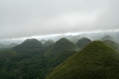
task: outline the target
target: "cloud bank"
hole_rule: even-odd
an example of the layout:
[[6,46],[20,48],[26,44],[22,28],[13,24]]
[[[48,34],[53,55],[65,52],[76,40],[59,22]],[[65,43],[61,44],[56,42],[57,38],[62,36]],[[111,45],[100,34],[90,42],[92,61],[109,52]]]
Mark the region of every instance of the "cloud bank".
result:
[[0,39],[20,38],[25,37],[35,36],[39,36],[55,34],[74,33],[78,32],[93,31],[102,31],[115,30],[119,29],[119,8],[118,10],[119,4],[119,0],[0,0],[0,28],[1,30],[0,35]]

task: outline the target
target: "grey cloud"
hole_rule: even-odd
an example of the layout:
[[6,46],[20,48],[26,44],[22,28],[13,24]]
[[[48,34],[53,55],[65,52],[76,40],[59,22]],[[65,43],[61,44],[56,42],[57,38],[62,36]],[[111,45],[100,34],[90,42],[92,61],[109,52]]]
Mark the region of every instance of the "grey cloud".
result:
[[119,5],[119,1],[117,0],[1,0],[0,3],[0,27],[1,31],[0,35],[0,39],[13,38],[19,38],[23,37],[46,35],[63,33],[74,32],[92,31],[101,30],[112,30],[119,29],[118,24],[119,26],[119,8],[118,10]]

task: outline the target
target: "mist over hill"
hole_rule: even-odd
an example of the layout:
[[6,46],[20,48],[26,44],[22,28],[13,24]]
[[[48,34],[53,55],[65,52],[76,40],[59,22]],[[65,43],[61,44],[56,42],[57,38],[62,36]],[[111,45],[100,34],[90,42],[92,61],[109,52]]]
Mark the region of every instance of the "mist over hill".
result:
[[46,46],[49,46],[54,44],[55,42],[52,40],[50,39],[44,42],[45,47]]
[[[19,78],[26,79],[30,79],[28,78],[34,79],[32,78],[41,79],[59,79],[57,78],[67,79],[68,76],[68,79],[72,78],[75,79],[79,78],[79,76],[83,79],[88,78],[92,73],[93,75],[89,78],[94,78],[98,79],[103,78],[107,79],[109,78],[115,78],[111,75],[116,75],[116,78],[118,78],[118,70],[117,72],[118,64],[118,56],[117,52],[119,52],[119,44],[116,42],[111,40],[107,40],[108,38],[105,40],[101,42],[100,41],[96,41],[92,42],[92,40],[86,37],[87,38],[82,38],[82,36],[77,36],[69,36],[67,40],[67,38],[62,38],[56,41],[56,43],[53,39],[47,40],[41,40],[33,38],[24,40],[22,43],[15,46],[15,42],[10,45],[14,46],[3,50],[1,50],[0,55],[0,78],[3,79],[11,79],[9,78],[16,79],[21,79]],[[77,39],[77,43],[80,42],[78,45],[82,47],[78,48],[80,47],[76,46],[76,41]],[[74,74],[71,73],[81,74],[78,76]],[[111,36],[109,37],[113,38],[115,37]],[[4,46],[4,44],[1,44],[1,46]],[[88,75],[88,77],[86,76],[82,76],[84,75]],[[106,36],[102,36],[101,38],[102,38]],[[109,73],[108,73],[105,71],[109,71]],[[115,74],[110,74],[112,72]],[[81,65],[84,64],[83,66]],[[115,55],[116,53],[116,57]],[[63,69],[63,73],[62,71]],[[57,75],[58,73],[58,77]],[[65,77],[64,75],[65,73]]]
[[[107,32],[109,31],[105,32],[88,32],[90,33],[86,32],[77,34],[79,33],[75,34],[72,34],[74,33],[70,34],[66,35],[67,34],[62,34],[51,36],[53,35],[49,36],[51,35],[47,36],[42,37],[44,36],[40,37],[41,36],[37,37],[33,37],[34,38],[35,38],[42,42],[43,40],[43,44],[46,40],[51,39],[54,41],[54,42],[64,37],[65,38],[66,38],[71,41],[75,43],[77,43],[79,39],[83,38],[81,37],[86,37],[92,40],[92,41],[95,40],[100,40],[106,35],[107,35],[111,36],[114,40],[115,42],[119,43],[119,39],[118,41],[119,37],[119,31]],[[10,40],[6,39],[0,40],[0,44],[6,44],[7,45],[13,43],[21,44],[24,40],[28,39],[32,39],[32,37],[27,37],[25,38],[23,38],[19,39],[21,38],[16,39],[18,38],[14,39],[8,39]]]
[[85,37],[84,37],[80,39],[79,39],[77,43],[76,44],[79,48],[83,49],[85,47],[87,47],[85,46],[92,42],[91,40]]
[[102,41],[109,40],[114,41],[114,38],[108,35],[106,35],[100,40]]

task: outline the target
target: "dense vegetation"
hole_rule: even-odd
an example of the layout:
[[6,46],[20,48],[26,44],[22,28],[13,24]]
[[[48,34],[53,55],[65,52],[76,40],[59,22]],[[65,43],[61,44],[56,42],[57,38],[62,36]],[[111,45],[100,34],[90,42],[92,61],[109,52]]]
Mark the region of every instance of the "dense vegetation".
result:
[[9,59],[15,57],[19,56],[18,55],[16,52],[9,50],[5,50],[1,52],[0,53],[0,60],[4,60]]
[[[118,58],[114,58],[119,56],[118,55],[112,48],[115,48],[118,44],[109,41],[103,42],[108,45],[109,45],[110,47],[109,47],[100,42],[94,42],[88,45],[85,45],[84,49],[77,53],[76,52],[80,50],[75,44],[65,38],[61,38],[61,39],[57,41],[54,44],[52,40],[44,41],[43,39],[42,43],[36,39],[28,39],[26,40],[22,43],[21,44],[14,47],[10,47],[0,51],[0,79],[46,79],[70,79],[78,79],[79,77],[83,79],[89,77],[88,79],[92,78],[98,79],[97,76],[101,76],[98,78],[102,78],[108,79],[104,76],[111,75],[107,77],[110,79],[115,77],[110,77],[113,75],[117,76],[115,78],[118,79]],[[83,77],[83,76],[80,75],[87,75],[87,76]],[[104,74],[103,75],[99,73],[101,72]],[[110,49],[111,45],[113,47],[111,48]],[[90,78],[90,74],[92,75]],[[108,69],[108,74],[107,72]],[[115,55],[116,53],[116,57]],[[98,64],[98,68],[97,66]]]
[[116,52],[111,48],[101,42],[97,41],[95,41],[93,42],[87,46],[81,51],[77,53],[61,64],[54,69],[45,79],[118,79],[119,77],[119,69],[118,71],[119,65],[119,54]]
[[[57,57],[51,58],[47,57],[47,58],[43,56],[44,53],[49,50],[52,46],[53,45],[42,45],[38,40],[34,39],[28,39],[26,40],[21,44],[17,46],[13,47],[13,49],[11,50],[1,51],[0,54],[0,79],[44,79],[47,75],[49,73],[53,70],[52,69],[61,63],[65,60],[72,55],[76,53],[74,50],[70,49],[68,49],[64,48],[64,50],[60,52],[62,53],[56,56]],[[62,42],[67,45],[67,41],[66,41]],[[68,42],[72,44],[69,40],[68,41]],[[74,46],[75,47],[74,43],[72,47]],[[68,46],[69,44],[71,48],[71,46],[69,43]]]
[[[37,78],[44,79],[46,75],[50,70],[49,68],[53,66],[50,66],[50,62],[49,60],[43,58],[42,56],[44,52],[45,51],[50,47],[43,47],[41,43],[38,40],[34,39],[28,39],[26,40],[21,44],[17,46],[13,47],[13,51],[11,51],[9,50],[0,52],[0,79],[35,79]],[[49,63],[47,63],[48,61]],[[13,52],[14,51],[16,52]]]

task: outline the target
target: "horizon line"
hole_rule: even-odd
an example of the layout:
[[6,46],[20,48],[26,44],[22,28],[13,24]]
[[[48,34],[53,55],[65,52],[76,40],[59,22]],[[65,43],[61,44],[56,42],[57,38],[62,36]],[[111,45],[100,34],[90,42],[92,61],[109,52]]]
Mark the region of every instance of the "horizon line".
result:
[[119,29],[115,29],[117,30],[110,30],[104,31],[100,30],[94,31],[86,31],[80,32],[76,32],[62,33],[56,34],[42,35],[38,35],[34,36],[36,35],[32,36],[24,37],[16,38],[12,38],[0,39],[0,41],[7,40],[22,40],[36,38],[36,39],[40,39],[43,38],[41,39],[45,38],[58,36],[65,35],[65,36],[72,35],[74,36],[84,34],[89,34],[98,33],[102,33],[115,32],[119,32]]

